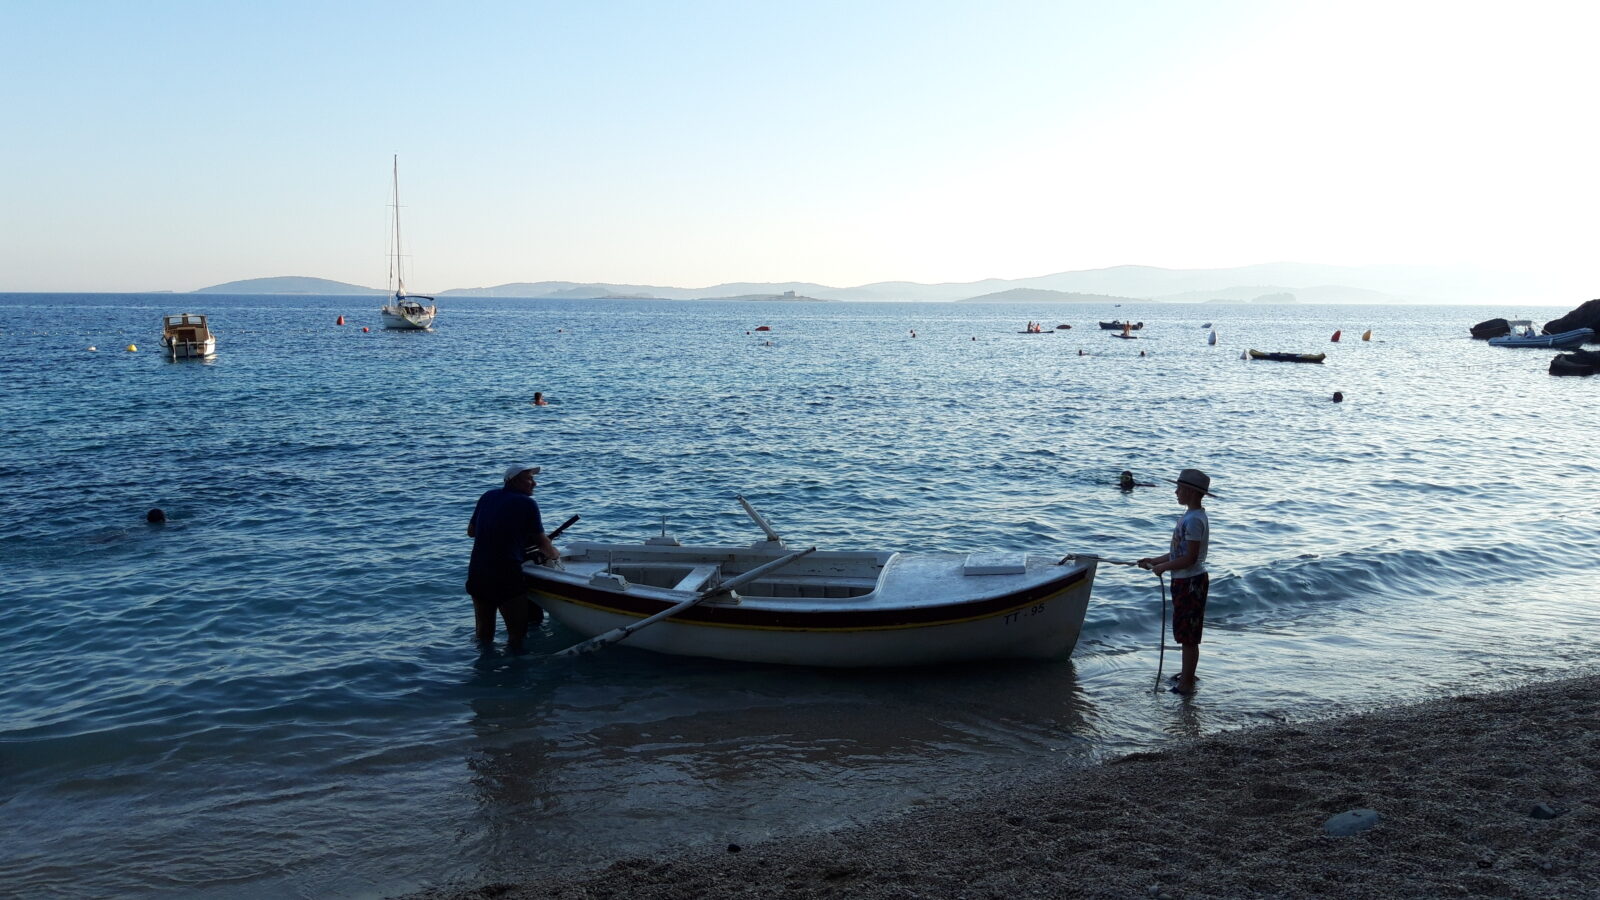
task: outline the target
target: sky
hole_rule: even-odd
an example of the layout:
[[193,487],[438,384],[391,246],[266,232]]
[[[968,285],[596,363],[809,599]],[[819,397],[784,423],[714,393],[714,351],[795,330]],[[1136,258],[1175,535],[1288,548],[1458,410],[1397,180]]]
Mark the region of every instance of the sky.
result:
[[879,281],[961,282],[1133,264],[1199,269],[1284,261],[1346,265],[1413,264],[1524,273],[1587,298],[1600,280],[1600,134],[1592,60],[1600,5],[1583,3],[1373,2],[890,0],[579,2],[224,2],[0,0],[0,291],[185,291],[239,279],[298,274],[382,288],[387,278],[391,159],[398,154],[408,288],[418,292],[550,280],[699,287],[729,282],[814,282],[840,288]]

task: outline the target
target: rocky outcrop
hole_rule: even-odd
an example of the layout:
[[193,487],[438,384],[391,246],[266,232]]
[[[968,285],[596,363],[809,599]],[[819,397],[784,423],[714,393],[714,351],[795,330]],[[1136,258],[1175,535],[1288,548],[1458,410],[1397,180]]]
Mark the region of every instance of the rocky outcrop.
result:
[[1549,369],[1550,375],[1571,376],[1584,376],[1600,374],[1600,351],[1579,351],[1558,355],[1552,359]]
[[1586,302],[1573,311],[1559,318],[1546,322],[1545,333],[1554,334],[1585,327],[1593,329],[1600,335],[1600,299],[1595,299]]
[[1485,340],[1510,333],[1510,326],[1508,320],[1503,318],[1497,318],[1478,323],[1471,327],[1472,338]]

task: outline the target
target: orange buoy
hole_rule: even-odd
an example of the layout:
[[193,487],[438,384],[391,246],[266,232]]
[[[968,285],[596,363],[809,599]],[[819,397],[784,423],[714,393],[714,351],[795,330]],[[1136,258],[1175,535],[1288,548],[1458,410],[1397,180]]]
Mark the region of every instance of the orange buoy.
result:
[[369,333],[370,331],[369,327],[365,327],[361,328],[363,333]]
[[1372,333],[1370,328],[1363,333],[1362,338],[1363,341],[1370,341]]
[[754,330],[759,332],[766,331],[771,331],[770,326],[762,325],[764,326],[757,326]]
[[1332,335],[1331,342],[1339,342],[1341,335],[1341,330],[1336,330]]
[[337,316],[336,325],[341,326],[345,325],[345,318],[341,315]]

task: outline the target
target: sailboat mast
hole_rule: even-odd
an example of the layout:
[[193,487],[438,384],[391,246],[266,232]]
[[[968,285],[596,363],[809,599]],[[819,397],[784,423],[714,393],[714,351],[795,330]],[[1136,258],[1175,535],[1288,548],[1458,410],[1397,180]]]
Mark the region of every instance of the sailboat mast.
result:
[[393,229],[394,254],[392,264],[397,286],[396,298],[403,298],[405,294],[403,270],[403,261],[400,220],[400,204],[398,192],[398,157],[396,153],[393,157],[393,200],[394,206]]

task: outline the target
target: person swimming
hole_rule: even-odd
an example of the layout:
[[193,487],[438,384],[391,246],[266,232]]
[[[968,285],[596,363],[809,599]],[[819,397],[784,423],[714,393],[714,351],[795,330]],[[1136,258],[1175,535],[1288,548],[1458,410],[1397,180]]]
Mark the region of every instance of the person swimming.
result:
[[542,392],[535,392],[532,402],[533,405],[540,406],[547,406],[548,402],[544,398]]
[[1136,487],[1145,487],[1156,486],[1152,483],[1138,482],[1131,471],[1124,470],[1119,476],[1119,488],[1124,491],[1131,491]]

